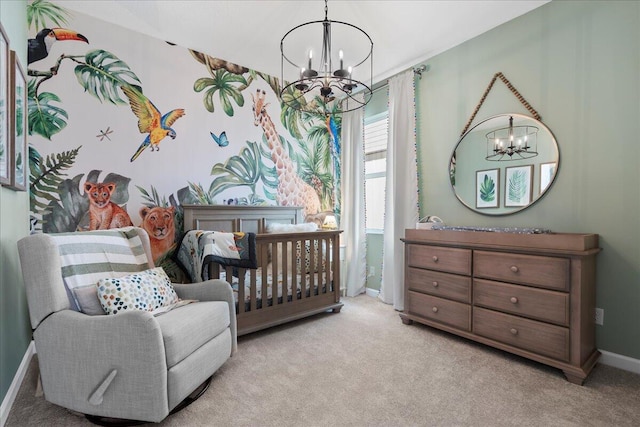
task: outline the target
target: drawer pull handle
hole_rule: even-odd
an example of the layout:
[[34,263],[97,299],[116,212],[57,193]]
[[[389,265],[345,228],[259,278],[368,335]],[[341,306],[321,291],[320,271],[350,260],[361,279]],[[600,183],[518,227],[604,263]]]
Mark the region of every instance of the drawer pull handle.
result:
[[514,328],[510,329],[510,331],[512,335],[516,335],[518,334],[518,330]]
[[510,270],[515,273],[517,273],[519,270],[520,269],[516,266],[514,265],[510,267]]
[[433,281],[433,287],[437,288],[439,285],[440,284],[436,281]]
[[438,262],[438,257],[434,255],[432,258],[434,262]]
[[511,297],[510,300],[511,303],[516,304],[518,303],[518,298],[516,297]]
[[435,307],[435,305],[432,309],[433,312],[436,313],[438,312],[438,307]]

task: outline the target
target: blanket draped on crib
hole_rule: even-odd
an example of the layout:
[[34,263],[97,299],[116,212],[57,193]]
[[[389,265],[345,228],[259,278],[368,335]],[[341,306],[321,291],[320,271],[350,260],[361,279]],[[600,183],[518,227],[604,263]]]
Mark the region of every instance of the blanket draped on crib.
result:
[[184,235],[178,253],[178,259],[188,273],[191,278],[192,282],[202,282],[207,275],[208,264],[213,261],[223,266],[229,266],[256,269],[257,265],[256,234],[240,232],[229,233],[216,231],[190,230]]

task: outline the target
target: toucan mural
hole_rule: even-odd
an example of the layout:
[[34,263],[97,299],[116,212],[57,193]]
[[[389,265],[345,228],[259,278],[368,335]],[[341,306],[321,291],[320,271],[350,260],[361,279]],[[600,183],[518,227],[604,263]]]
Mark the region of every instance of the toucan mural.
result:
[[282,83],[275,77],[215,57],[123,29],[91,17],[70,13],[52,1],[38,0],[28,3],[28,24],[33,38],[29,40],[28,83],[30,194],[33,231],[60,232],[116,227],[133,224],[149,231],[155,262],[171,271],[170,259],[182,231],[182,204],[275,204],[303,206],[307,219],[311,221],[331,211],[339,214],[341,111],[327,111],[320,97],[299,109],[285,107],[281,97],[295,97],[295,93],[281,93]]

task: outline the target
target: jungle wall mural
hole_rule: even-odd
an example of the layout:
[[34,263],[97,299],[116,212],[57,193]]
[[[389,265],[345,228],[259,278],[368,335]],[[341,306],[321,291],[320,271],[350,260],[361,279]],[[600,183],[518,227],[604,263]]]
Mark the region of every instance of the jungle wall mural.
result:
[[[160,265],[172,256],[182,228],[182,203],[303,206],[306,220],[318,220],[329,211],[340,213],[340,145],[341,115],[315,99],[301,110],[285,107],[279,94],[283,85],[278,79],[255,70],[141,34],[77,13],[72,13],[49,0],[34,0],[28,4],[29,48],[27,71],[28,76],[29,152],[31,220],[33,231],[49,233],[112,228],[130,225],[143,226],[150,234],[154,260]],[[295,93],[285,93],[283,97],[294,97]]]

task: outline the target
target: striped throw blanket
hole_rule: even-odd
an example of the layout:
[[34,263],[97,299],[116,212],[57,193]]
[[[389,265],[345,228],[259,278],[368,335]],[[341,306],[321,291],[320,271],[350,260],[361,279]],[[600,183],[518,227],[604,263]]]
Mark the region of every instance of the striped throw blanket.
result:
[[127,228],[82,232],[62,233],[50,234],[58,246],[62,268],[62,274],[72,308],[80,312],[80,307],[74,291],[80,288],[92,285],[95,286],[100,279],[109,278],[118,278],[132,273],[146,270],[150,268],[146,254],[137,230],[132,227]]

